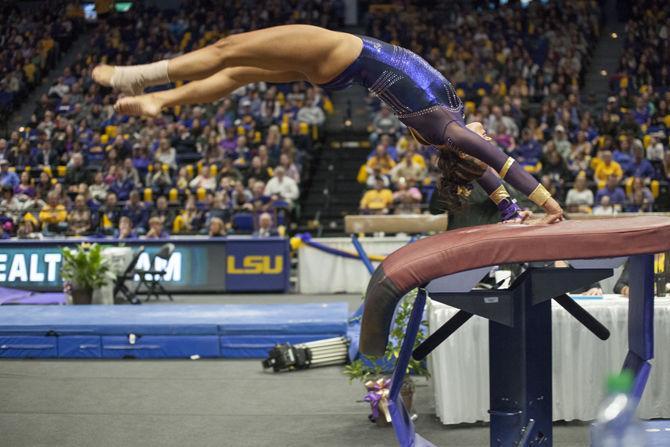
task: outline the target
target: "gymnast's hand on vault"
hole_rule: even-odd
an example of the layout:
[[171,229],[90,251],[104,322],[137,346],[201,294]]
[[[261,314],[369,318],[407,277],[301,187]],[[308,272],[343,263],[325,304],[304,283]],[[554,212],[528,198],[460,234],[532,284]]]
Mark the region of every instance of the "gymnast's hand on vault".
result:
[[516,213],[518,217],[501,222],[504,224],[514,223],[516,224],[525,222],[533,216],[533,215],[532,211],[527,210],[523,210]]
[[546,213],[544,217],[538,222],[541,224],[551,224],[559,222],[564,220],[563,211],[559,204],[553,198],[549,198],[545,204],[544,207]]

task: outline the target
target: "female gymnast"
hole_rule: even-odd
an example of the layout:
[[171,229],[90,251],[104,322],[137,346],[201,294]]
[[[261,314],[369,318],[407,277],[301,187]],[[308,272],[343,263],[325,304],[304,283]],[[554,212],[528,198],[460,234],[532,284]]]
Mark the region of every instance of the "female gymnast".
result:
[[[228,36],[209,46],[174,58],[149,64],[123,67],[100,65],[93,70],[94,81],[129,95],[118,100],[114,108],[120,113],[139,116],[157,116],[164,107],[213,102],[250,83],[308,81],[330,91],[343,89],[354,83],[362,85],[388,105],[420,143],[440,148],[439,166],[442,172],[440,190],[448,206],[460,206],[466,199],[471,181],[476,181],[483,187],[500,210],[502,221],[522,222],[531,214],[519,208],[504,188],[501,177],[545,210],[546,214],[541,223],[553,223],[563,220],[563,211],[547,190],[510,157],[489,141],[480,123],[465,126],[462,102],[456,94],[452,84],[422,58],[409,50],[373,39],[307,25],[286,25]],[[143,88],[181,80],[194,81],[175,89],[143,95]]]

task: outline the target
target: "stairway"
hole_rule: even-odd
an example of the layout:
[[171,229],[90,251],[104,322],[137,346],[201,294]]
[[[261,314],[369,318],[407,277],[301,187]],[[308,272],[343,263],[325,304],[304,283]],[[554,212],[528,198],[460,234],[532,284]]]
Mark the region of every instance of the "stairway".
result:
[[625,24],[619,21],[617,10],[617,0],[607,0],[602,7],[605,18],[605,22],[584,80],[584,85],[582,91],[584,97],[589,97],[595,112],[599,113],[606,105],[610,90],[608,80],[610,76],[618,71],[620,58],[623,52],[623,36],[625,28]]
[[326,124],[326,130],[333,132],[341,132],[343,126],[347,127],[346,131],[357,133],[366,132],[366,128],[369,121],[369,114],[364,98],[369,94],[363,86],[355,85],[344,90],[332,93],[331,98],[334,108],[334,112]]
[[358,213],[359,202],[366,187],[355,180],[360,166],[366,162],[370,149],[367,127],[371,120],[365,99],[368,93],[363,86],[354,85],[346,89],[331,93],[334,111],[325,124],[324,129],[326,133],[325,143],[314,157],[310,183],[303,189],[305,195],[301,200],[301,216],[298,231],[309,231],[315,236],[341,236],[344,232],[344,215]]
[[354,132],[349,128],[328,135],[318,160],[315,166],[310,187],[305,191],[306,195],[301,202],[302,210],[299,231],[309,231],[314,236],[342,235],[344,231],[344,215],[358,213],[358,205],[365,188],[356,181],[356,175],[360,166],[364,164],[370,151],[367,132]]

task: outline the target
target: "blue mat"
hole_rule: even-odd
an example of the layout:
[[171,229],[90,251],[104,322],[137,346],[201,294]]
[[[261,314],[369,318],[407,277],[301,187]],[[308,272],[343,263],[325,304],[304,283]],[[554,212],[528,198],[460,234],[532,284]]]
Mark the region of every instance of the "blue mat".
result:
[[670,421],[666,420],[654,420],[652,421],[647,421],[643,422],[645,428],[647,433],[646,446],[649,447],[665,447],[670,445]]
[[203,357],[255,358],[264,357],[274,344],[287,342],[296,343],[347,335],[348,304],[341,302],[323,304],[218,305],[75,306],[28,306],[0,308],[0,357],[25,358],[31,357],[48,358],[186,358],[195,355]]

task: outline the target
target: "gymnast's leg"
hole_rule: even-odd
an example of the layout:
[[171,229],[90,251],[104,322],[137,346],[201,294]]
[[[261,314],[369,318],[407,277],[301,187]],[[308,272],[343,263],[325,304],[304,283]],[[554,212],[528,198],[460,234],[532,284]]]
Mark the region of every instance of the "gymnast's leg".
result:
[[262,81],[280,83],[305,80],[305,76],[301,72],[287,71],[279,72],[250,67],[235,67],[221,70],[208,78],[188,83],[178,88],[138,96],[126,97],[120,99],[115,106],[116,111],[125,115],[142,116],[157,116],[163,108],[172,106],[213,102],[229,94],[235,90],[247,84]]
[[361,39],[350,34],[332,31],[322,28],[306,25],[286,25],[248,32],[225,37],[214,44],[169,60],[165,60],[149,64],[124,67],[116,67],[101,65],[94,69],[93,78],[98,83],[118,89],[128,94],[140,95],[146,86],[157,85],[180,80],[197,80],[206,78],[224,69],[238,66],[253,67],[275,71],[296,71],[302,73],[310,81],[317,84],[329,82],[353,62],[361,51],[362,43]]

